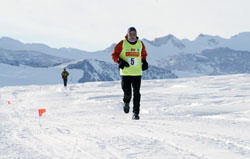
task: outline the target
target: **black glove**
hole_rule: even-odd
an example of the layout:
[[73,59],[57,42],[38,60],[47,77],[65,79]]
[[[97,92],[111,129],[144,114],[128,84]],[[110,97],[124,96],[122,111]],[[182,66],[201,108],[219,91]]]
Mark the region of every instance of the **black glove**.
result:
[[124,69],[124,67],[129,67],[129,63],[120,58],[118,59],[119,67],[119,68]]
[[142,59],[142,71],[144,71],[148,69],[148,64],[146,60],[147,59]]

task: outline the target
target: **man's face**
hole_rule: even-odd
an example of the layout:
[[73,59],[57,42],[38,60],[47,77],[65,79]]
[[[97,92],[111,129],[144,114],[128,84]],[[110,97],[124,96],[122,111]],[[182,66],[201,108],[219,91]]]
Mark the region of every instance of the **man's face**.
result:
[[128,39],[132,41],[136,41],[137,37],[137,35],[136,31],[130,31],[128,34]]

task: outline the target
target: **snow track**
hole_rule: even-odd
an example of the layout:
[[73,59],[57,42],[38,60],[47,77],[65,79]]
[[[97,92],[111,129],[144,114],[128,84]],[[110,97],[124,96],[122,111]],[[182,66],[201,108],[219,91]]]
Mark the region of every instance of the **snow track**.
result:
[[[97,82],[71,85],[65,90],[62,85],[4,87],[0,89],[0,159],[80,159],[84,158],[93,159],[173,159],[250,159],[250,74],[224,76],[162,80],[142,81],[141,121],[131,121],[132,114],[127,115],[123,113],[121,101],[122,97],[120,82]],[[39,119],[38,113],[38,108],[46,108],[47,112]]]

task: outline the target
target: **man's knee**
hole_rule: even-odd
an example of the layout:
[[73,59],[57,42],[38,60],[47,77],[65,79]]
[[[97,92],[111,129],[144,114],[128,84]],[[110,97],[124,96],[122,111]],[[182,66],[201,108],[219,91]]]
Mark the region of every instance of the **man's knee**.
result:
[[141,95],[139,90],[134,90],[133,93],[134,97],[140,97]]
[[130,100],[132,96],[131,92],[125,92],[124,95],[124,99]]

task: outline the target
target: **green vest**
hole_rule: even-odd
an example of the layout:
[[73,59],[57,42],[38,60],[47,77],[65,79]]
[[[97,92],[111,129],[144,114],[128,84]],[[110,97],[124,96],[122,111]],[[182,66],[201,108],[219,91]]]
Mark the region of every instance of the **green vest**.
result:
[[70,74],[66,71],[64,71],[61,73],[62,77],[66,79],[69,75]]
[[122,51],[120,54],[120,58],[124,60],[129,63],[130,66],[128,67],[124,67],[124,69],[120,69],[120,75],[123,76],[142,76],[141,54],[142,50],[142,43],[139,39],[135,45],[130,44],[126,39],[123,42]]

